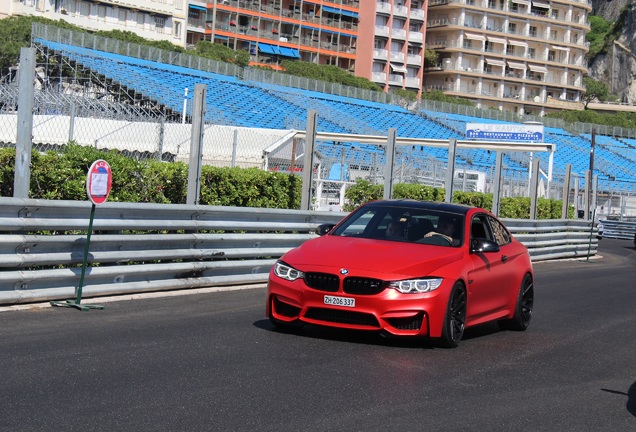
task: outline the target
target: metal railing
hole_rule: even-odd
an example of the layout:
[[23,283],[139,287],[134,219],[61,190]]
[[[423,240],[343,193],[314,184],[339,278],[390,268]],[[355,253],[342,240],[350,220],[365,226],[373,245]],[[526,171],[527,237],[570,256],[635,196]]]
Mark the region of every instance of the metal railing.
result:
[[[316,236],[315,229],[321,223],[337,223],[346,213],[251,208],[121,203],[108,203],[96,209],[83,289],[85,297],[265,282],[275,260],[289,250]],[[80,276],[90,212],[90,202],[0,198],[0,304],[14,304],[72,298]],[[571,220],[504,220],[508,227],[527,246],[534,261],[596,254],[598,239],[587,221]]]
[[[56,42],[153,61],[226,75],[238,77],[244,80],[302,89],[369,101],[398,105],[403,101],[400,96],[379,91],[374,91],[289,75],[275,71],[268,71],[261,68],[240,68],[233,64],[215,61],[186,53],[177,53],[146,46],[93,35],[83,32],[73,31],[39,23],[32,23],[32,39],[40,38]],[[474,117],[513,122],[540,121],[548,127],[568,129],[568,125],[564,120],[530,115],[520,116],[514,112],[482,109],[443,102],[421,100],[420,104],[414,104],[412,109],[427,109],[450,113],[469,115]],[[600,125],[576,123],[571,126],[586,131],[595,128],[600,135],[636,138],[636,129],[632,129]],[[438,90],[428,85],[426,90]],[[427,41],[427,49],[431,42]]]
[[602,233],[602,237],[612,238],[616,239],[633,240],[636,234],[636,221],[625,221],[605,220],[599,221],[603,228]]

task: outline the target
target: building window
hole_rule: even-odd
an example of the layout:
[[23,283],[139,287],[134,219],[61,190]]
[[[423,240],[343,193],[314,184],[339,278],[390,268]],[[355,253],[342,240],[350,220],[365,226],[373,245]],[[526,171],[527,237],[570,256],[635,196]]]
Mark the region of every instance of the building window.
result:
[[176,38],[180,38],[181,36],[181,29],[182,23],[179,21],[174,21],[173,26],[173,34]]
[[145,14],[137,12],[137,24],[143,28],[145,24]]
[[156,17],[154,18],[155,26],[158,29],[163,29],[165,26],[165,19],[161,17]]

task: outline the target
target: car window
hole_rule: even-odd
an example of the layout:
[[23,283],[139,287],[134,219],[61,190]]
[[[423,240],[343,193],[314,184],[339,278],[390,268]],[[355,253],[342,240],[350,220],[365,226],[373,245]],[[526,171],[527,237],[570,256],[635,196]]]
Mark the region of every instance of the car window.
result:
[[494,242],[486,215],[477,215],[472,218],[471,224],[471,232],[470,239],[486,239]]
[[464,216],[460,214],[456,214],[434,211],[427,209],[409,208],[397,206],[393,207],[376,207],[368,205],[355,212],[339,226],[330,233],[330,235],[341,236],[351,236],[392,241],[448,245],[442,242],[438,243],[427,240],[431,233],[438,231],[442,220],[453,222],[454,230],[450,245],[457,246],[462,243],[462,236]]
[[338,235],[346,236],[350,236],[354,235],[358,236],[363,234],[365,230],[373,218],[377,213],[373,211],[369,211],[367,212],[361,213],[354,219],[350,221],[350,223],[343,227],[339,230]]
[[500,246],[507,244],[511,242],[511,237],[508,231],[501,222],[494,218],[490,216],[487,217],[489,222],[491,229],[493,233],[494,239]]

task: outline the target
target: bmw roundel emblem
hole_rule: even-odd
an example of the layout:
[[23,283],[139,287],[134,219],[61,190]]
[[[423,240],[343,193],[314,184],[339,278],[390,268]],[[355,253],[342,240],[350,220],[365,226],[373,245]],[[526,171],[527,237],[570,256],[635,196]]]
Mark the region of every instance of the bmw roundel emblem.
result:
[[348,274],[349,271],[347,269],[343,268],[340,271],[341,274],[344,275]]

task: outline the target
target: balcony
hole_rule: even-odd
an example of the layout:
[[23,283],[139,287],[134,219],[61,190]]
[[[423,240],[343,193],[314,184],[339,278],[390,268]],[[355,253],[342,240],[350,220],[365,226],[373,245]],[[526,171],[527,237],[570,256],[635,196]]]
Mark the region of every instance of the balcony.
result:
[[407,64],[414,65],[418,65],[418,66],[422,64],[422,56],[419,55],[409,54],[407,56]]
[[387,49],[374,48],[373,52],[373,56],[374,60],[385,60],[385,62],[388,58],[388,53]]
[[386,81],[386,73],[384,72],[372,72],[372,76],[371,80],[375,82],[385,83]]
[[414,43],[420,44],[423,43],[424,38],[424,34],[420,32],[414,32],[412,31],[408,33],[408,38],[409,42]]
[[120,6],[141,11],[147,11],[159,13],[163,15],[172,15],[174,10],[174,0],[100,0],[99,3],[108,4],[115,6]]
[[380,26],[376,25],[375,28],[375,36],[389,37],[390,32],[390,28],[387,26]]
[[405,6],[395,5],[393,14],[395,15],[393,16],[406,17],[408,16],[408,8]]
[[389,77],[388,83],[391,85],[397,85],[401,86],[402,85],[404,81],[404,77],[402,75],[396,74],[390,74]]
[[411,9],[410,14],[410,19],[413,20],[419,21],[423,21],[425,17],[425,11],[422,9]]
[[391,31],[391,37],[394,39],[406,40],[406,36],[407,34],[406,30],[397,28],[393,28]]
[[421,81],[419,78],[415,77],[407,77],[405,80],[405,86],[411,88],[415,88],[419,89],[421,85]]
[[383,1],[378,1],[376,4],[376,13],[380,14],[384,13],[385,14],[391,14],[391,4]]
[[394,51],[390,52],[390,61],[398,62],[400,63],[404,63],[405,58],[405,54],[402,52],[397,51]]

